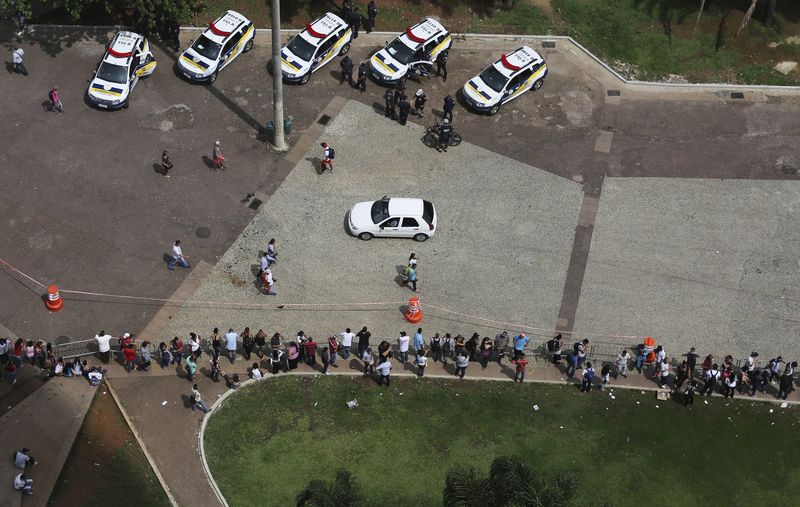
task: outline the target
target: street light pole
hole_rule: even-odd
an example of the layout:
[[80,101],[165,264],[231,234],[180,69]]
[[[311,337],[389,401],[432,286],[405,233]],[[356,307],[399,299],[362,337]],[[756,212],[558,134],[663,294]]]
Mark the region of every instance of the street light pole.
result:
[[271,0],[272,20],[272,49],[273,93],[274,115],[274,137],[273,144],[275,149],[279,151],[285,151],[287,147],[284,136],[283,101],[282,78],[280,50],[281,46],[280,17],[280,0]]

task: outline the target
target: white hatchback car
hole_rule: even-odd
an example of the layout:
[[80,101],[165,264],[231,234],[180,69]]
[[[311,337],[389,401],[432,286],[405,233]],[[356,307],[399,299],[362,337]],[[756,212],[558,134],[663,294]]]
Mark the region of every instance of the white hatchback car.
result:
[[213,83],[216,79],[218,72],[229,64],[242,53],[247,53],[252,49],[255,32],[253,22],[238,12],[229,10],[212,22],[209,26],[197,39],[193,40],[189,48],[182,53],[177,62],[178,71],[189,80],[198,82]]
[[348,223],[351,234],[363,240],[369,240],[376,236],[391,237],[412,238],[417,241],[424,241],[433,236],[437,225],[437,215],[433,204],[425,200],[414,198],[389,198],[385,197],[380,200],[357,203],[348,213]]

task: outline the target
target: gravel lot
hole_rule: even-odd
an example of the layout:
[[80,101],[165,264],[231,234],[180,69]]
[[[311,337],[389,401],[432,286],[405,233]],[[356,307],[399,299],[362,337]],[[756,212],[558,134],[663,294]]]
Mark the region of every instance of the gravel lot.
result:
[[[321,150],[317,143],[239,237],[195,295],[195,299],[242,303],[265,303],[254,282],[258,253],[272,236],[277,239],[281,259],[274,269],[279,295],[269,303],[335,303],[390,302],[377,307],[266,309],[185,308],[174,318],[171,333],[196,330],[205,335],[214,327],[262,327],[269,332],[293,333],[299,329],[318,336],[368,324],[376,335],[396,336],[400,330],[413,331],[401,318],[401,306],[413,292],[397,283],[398,273],[412,251],[420,256],[419,281],[427,332],[497,332],[492,325],[455,322],[454,315],[426,308],[426,303],[477,316],[551,329],[557,315],[582,197],[580,185],[466,143],[443,154],[426,148],[420,141],[424,129],[414,124],[403,127],[382,117],[373,108],[350,101],[327,129],[324,138],[336,148],[335,173],[319,175],[316,168]],[[439,214],[438,234],[423,244],[403,239],[376,239],[365,243],[345,232],[345,214],[357,201],[377,199],[384,195],[418,197],[433,201]]]

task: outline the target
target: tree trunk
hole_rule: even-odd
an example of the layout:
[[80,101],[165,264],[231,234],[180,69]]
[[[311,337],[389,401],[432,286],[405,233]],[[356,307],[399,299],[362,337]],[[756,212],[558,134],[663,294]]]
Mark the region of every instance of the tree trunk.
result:
[[776,7],[777,0],[768,0],[767,12],[765,22],[766,26],[772,24],[774,18]]
[[514,0],[503,0],[502,3],[502,8],[505,10],[509,10],[513,8],[513,6]]
[[698,14],[695,25],[694,24],[693,32],[696,31],[697,27],[698,26],[702,16],[703,11],[705,6],[706,0],[700,0],[700,8],[698,12]]
[[746,13],[736,33],[735,38],[737,38],[746,27],[751,19],[756,6],[759,0],[752,0],[751,4]]

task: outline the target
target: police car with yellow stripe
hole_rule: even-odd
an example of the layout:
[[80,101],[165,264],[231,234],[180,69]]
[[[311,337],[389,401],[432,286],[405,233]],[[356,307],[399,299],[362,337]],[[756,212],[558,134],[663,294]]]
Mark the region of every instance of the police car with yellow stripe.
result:
[[177,63],[179,72],[189,80],[200,82],[213,83],[216,79],[218,71],[230,64],[237,56],[252,49],[255,32],[253,22],[238,12],[229,10],[211,23],[208,28],[195,40],[191,43],[189,48],[181,54]]
[[290,40],[281,50],[281,69],[283,77],[286,81],[304,84],[308,82],[312,73],[318,70],[328,63],[337,55],[342,56],[349,52],[352,35],[352,31],[347,23],[335,14],[329,12],[320,18],[306,25],[304,29]]
[[473,109],[493,115],[499,111],[501,105],[517,98],[530,89],[537,90],[541,87],[548,72],[546,63],[538,53],[529,47],[524,46],[504,55],[495,62],[465,84],[463,88],[463,97],[466,103]]
[[122,31],[115,35],[95,73],[87,91],[87,96],[90,103],[100,108],[107,109],[116,109],[128,107],[130,93],[137,83],[139,78],[152,74],[156,66],[156,62],[145,37],[134,32]]
[[431,65],[442,51],[449,49],[452,43],[452,37],[445,27],[437,21],[431,18],[427,18],[413,26],[409,27],[389,44],[371,57],[371,71],[376,80],[385,84],[392,84],[404,77],[418,65]]

